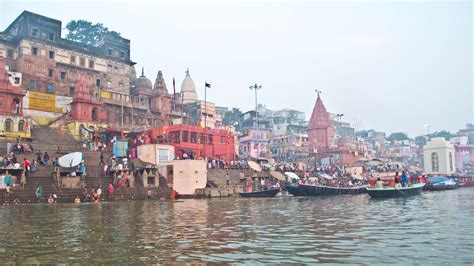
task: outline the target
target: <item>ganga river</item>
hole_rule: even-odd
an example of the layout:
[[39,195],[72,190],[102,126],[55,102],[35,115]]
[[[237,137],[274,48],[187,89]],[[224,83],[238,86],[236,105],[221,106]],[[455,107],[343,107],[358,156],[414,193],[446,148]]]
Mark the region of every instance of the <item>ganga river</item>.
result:
[[137,201],[108,203],[0,206],[0,264],[16,263],[21,264],[70,264],[74,263],[87,264],[210,263],[256,264],[261,263],[315,263],[386,264],[474,264],[474,188],[462,188],[457,190],[425,193],[410,198],[375,200],[366,195],[342,196],[311,198],[299,198],[285,195],[264,199],[246,199],[236,197],[204,200],[190,199],[176,202],[166,201]]

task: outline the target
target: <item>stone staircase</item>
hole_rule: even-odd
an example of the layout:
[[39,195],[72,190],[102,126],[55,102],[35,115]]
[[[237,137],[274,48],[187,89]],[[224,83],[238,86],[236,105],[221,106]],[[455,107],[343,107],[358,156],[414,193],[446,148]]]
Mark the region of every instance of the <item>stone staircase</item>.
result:
[[[50,194],[56,194],[58,197],[58,202],[73,202],[74,198],[82,195],[83,189],[71,189],[58,187],[54,184],[52,163],[55,157],[59,157],[67,153],[79,151],[83,153],[85,162],[87,175],[85,178],[85,187],[89,193],[92,187],[102,186],[103,198],[109,200],[106,196],[108,184],[112,181],[112,178],[103,176],[103,166],[99,165],[100,161],[100,152],[87,150],[66,131],[63,130],[61,137],[62,143],[60,151],[58,153],[59,137],[59,133],[57,128],[52,128],[45,126],[35,126],[32,130],[32,137],[31,144],[33,148],[33,152],[19,155],[17,156],[19,163],[25,158],[32,161],[36,158],[36,154],[40,149],[42,153],[48,152],[50,159],[47,166],[38,166],[36,171],[28,176],[25,188],[17,185],[12,188],[12,193],[10,196],[10,203],[17,197],[22,203],[29,202],[36,202],[35,191],[38,185],[42,186],[44,191],[45,203]],[[121,191],[114,192],[114,199],[145,199],[148,188],[144,188],[140,178],[135,178],[135,188],[125,188]],[[160,184],[159,188],[152,188],[153,195],[160,198],[164,197],[169,198],[171,190],[167,185],[165,180],[160,180]],[[0,154],[6,154],[6,140],[0,143]],[[104,152],[104,159],[111,158],[111,152]],[[0,202],[3,202],[4,196],[4,190],[0,190]]]

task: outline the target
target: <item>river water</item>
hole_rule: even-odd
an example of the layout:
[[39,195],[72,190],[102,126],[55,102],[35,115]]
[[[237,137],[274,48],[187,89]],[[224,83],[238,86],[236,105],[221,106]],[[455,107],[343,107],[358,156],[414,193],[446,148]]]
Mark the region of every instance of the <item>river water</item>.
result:
[[268,199],[245,199],[237,197],[207,200],[161,201],[140,201],[87,204],[25,205],[0,207],[0,263],[48,263],[121,264],[206,262],[213,263],[350,263],[441,264],[474,264],[474,188],[464,188],[458,190],[438,192],[428,192],[412,198],[376,200],[370,199],[368,195],[342,196],[315,198],[297,198],[283,195]]

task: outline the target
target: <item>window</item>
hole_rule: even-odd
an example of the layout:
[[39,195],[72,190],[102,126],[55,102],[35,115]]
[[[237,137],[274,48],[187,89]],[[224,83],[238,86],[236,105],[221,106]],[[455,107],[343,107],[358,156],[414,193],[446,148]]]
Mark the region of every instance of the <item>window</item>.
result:
[[199,143],[201,144],[205,144],[205,134],[199,134]]
[[25,123],[24,120],[20,120],[18,124],[18,130],[19,132],[23,132],[24,131],[24,127]]
[[9,48],[7,48],[7,58],[13,59],[14,57],[14,50]]
[[452,172],[454,171],[453,158],[452,152],[449,152],[449,157],[450,171]]
[[13,108],[12,112],[15,114],[19,114],[20,112],[20,99],[18,98],[14,98],[13,101]]
[[213,145],[213,135],[208,135],[208,143],[209,145]]
[[54,33],[49,33],[48,38],[49,41],[54,41],[55,37],[54,39],[55,35]]
[[69,95],[72,96],[74,95],[74,90],[75,90],[74,86],[70,86],[69,89]]
[[31,34],[33,37],[37,37],[38,35],[38,29],[36,28],[32,28],[31,33]]
[[33,53],[31,54],[36,56],[38,53],[38,48],[36,47],[32,47],[31,53]]
[[433,152],[431,155],[432,171],[435,172],[439,171],[439,161],[438,154],[437,152]]
[[184,142],[188,142],[189,138],[189,131],[183,131],[182,134],[182,141]]
[[70,63],[72,64],[76,64],[76,57],[74,56],[70,56]]
[[48,69],[48,77],[53,77],[53,69]]
[[48,83],[47,88],[47,93],[53,93],[54,91],[53,92],[53,87],[51,83]]
[[118,67],[115,66],[114,69],[114,73],[118,73]]
[[66,78],[66,72],[62,71],[60,74],[60,76],[61,80],[65,80]]
[[89,58],[89,68],[94,68],[94,62],[95,64],[94,60],[90,60]]
[[36,89],[36,81],[34,80],[30,80],[30,89]]
[[109,48],[108,51],[108,55],[111,56],[112,56],[113,52],[112,49]]
[[14,80],[15,85],[19,85],[20,83],[20,78],[19,77],[15,77]]
[[101,80],[100,79],[96,79],[96,85],[98,88],[101,84]]
[[124,52],[120,52],[120,58],[123,59],[125,58],[125,53]]
[[110,64],[107,65],[107,70],[108,72],[112,72],[113,66]]
[[97,121],[98,119],[98,110],[97,108],[93,108],[92,111],[92,117],[91,117],[93,121]]
[[167,149],[158,149],[158,163],[166,163],[170,160],[168,160],[169,156],[169,150]]
[[85,58],[82,58],[81,56],[80,61],[80,66],[85,67]]
[[4,127],[6,132],[11,132],[13,128],[12,129],[13,123],[14,122],[10,119],[6,119],[5,121],[5,125]]
[[54,51],[49,51],[49,57],[50,59],[54,59],[55,53]]
[[191,132],[190,138],[190,142],[193,143],[197,143],[197,133],[195,132]]

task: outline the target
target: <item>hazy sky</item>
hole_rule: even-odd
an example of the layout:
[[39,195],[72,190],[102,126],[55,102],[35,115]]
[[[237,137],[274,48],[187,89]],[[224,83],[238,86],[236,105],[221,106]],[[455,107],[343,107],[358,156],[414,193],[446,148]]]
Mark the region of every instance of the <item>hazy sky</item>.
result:
[[176,78],[178,91],[188,66],[197,87],[200,98],[204,98],[204,81],[210,82],[213,88],[208,91],[208,99],[221,106],[238,107],[245,111],[254,108],[254,94],[248,87],[256,82],[264,87],[259,93],[259,102],[271,109],[291,108],[304,111],[309,119],[316,97],[314,89],[323,90],[322,98],[329,112],[345,114],[343,120],[350,122],[358,129],[374,129],[388,132],[403,131],[411,136],[426,133],[425,124],[431,124],[431,132],[443,129],[456,131],[474,120],[473,69],[473,4],[469,1],[398,1],[299,1],[257,1],[195,2],[181,1],[165,2],[133,1],[22,1],[0,0],[0,30],[4,30],[24,9],[63,21],[63,28],[69,20],[82,19],[102,23],[131,40],[131,55],[138,72],[144,65],[146,76],[154,82],[158,69],[163,71],[168,88],[172,93],[172,77]]

